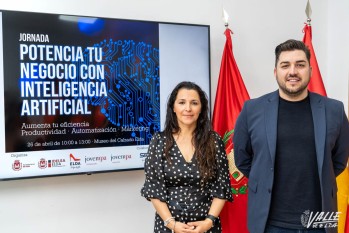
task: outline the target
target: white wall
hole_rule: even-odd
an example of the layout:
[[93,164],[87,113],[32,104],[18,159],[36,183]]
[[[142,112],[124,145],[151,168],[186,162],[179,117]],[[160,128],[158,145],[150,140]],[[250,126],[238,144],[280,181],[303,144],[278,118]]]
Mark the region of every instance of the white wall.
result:
[[[290,38],[303,39],[302,28],[306,19],[305,12],[306,0],[251,0],[247,1],[233,0],[102,0],[95,1],[81,0],[0,0],[0,9],[107,17],[202,24],[211,24],[211,91],[214,98],[225,37],[223,33],[225,28],[221,18],[223,5],[230,16],[230,28],[234,31],[233,42],[235,57],[251,97],[256,97],[277,88],[273,75],[274,56],[273,52],[276,45]],[[71,233],[75,232],[94,233],[152,232],[154,212],[150,204],[140,197],[140,191],[144,178],[143,171],[134,171],[77,176],[69,176],[0,182],[0,233]],[[334,3],[328,0],[311,1],[313,12],[313,43],[328,94],[348,104],[349,51],[348,46],[349,2],[345,0],[338,0]]]
[[337,4],[328,4],[328,15],[329,19],[334,19],[328,21],[328,31],[327,29],[328,42],[327,51],[328,57],[323,59],[328,71],[327,74],[327,78],[325,84],[328,91],[328,95],[336,99],[342,100],[345,104],[348,114],[349,100],[349,49],[349,1],[344,0],[335,3]]

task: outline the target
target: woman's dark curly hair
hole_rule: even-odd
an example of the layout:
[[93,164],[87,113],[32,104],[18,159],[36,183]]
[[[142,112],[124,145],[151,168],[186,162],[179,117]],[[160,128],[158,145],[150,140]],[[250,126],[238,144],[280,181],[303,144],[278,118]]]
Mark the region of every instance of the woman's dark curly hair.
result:
[[201,105],[201,112],[199,116],[197,121],[197,125],[194,131],[192,142],[195,148],[195,157],[198,162],[198,166],[200,174],[204,182],[211,178],[215,176],[216,167],[216,162],[215,158],[216,154],[215,143],[215,135],[212,129],[211,123],[209,118],[209,114],[208,99],[206,93],[196,84],[192,82],[185,81],[178,84],[173,90],[168,99],[167,106],[166,118],[165,123],[165,128],[163,132],[166,137],[165,156],[168,161],[170,161],[169,154],[170,149],[174,145],[174,141],[173,134],[180,133],[181,130],[178,124],[177,116],[174,111],[174,104],[178,93],[180,89],[195,90],[198,94],[200,99]]

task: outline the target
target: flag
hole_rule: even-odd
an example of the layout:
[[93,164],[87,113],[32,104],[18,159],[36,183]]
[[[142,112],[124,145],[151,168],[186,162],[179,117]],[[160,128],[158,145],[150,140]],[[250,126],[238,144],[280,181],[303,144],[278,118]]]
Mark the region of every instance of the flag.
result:
[[223,53],[215,101],[213,116],[213,129],[220,135],[221,135],[226,143],[226,151],[228,155],[230,176],[231,180],[231,186],[233,193],[234,203],[227,202],[221,212],[220,217],[222,224],[223,233],[247,233],[247,178],[243,176],[241,172],[236,168],[233,153],[233,146],[231,138],[231,134],[238,116],[245,101],[250,98],[243,81],[235,60],[233,55],[231,35],[231,30],[227,28],[225,31],[226,41]]
[[312,28],[310,24],[306,24],[303,30],[304,34],[303,41],[308,47],[310,51],[311,56],[310,60],[310,64],[312,68],[312,74],[309,85],[308,86],[309,91],[315,92],[321,95],[326,96],[327,96],[325,88],[322,79],[320,71],[312,44]]
[[349,223],[348,225],[349,221],[349,198],[348,201],[348,205],[346,219],[346,223],[348,224],[345,225],[345,229],[344,233],[349,233]]
[[[339,217],[338,228],[338,233],[343,233],[346,226],[346,230],[345,233],[349,233],[349,219],[346,213],[349,211],[348,203],[349,199],[349,189],[348,185],[349,181],[349,167],[345,171],[336,178],[338,188],[337,195],[338,208],[338,212],[342,212]],[[312,75],[308,86],[308,90],[319,94],[325,96],[327,96],[325,88],[322,79],[320,71],[312,44],[312,29],[310,23],[305,25],[303,29],[304,34],[303,41],[308,47],[311,53],[310,64],[312,68]]]
[[[347,203],[347,207],[346,218],[343,217],[343,219],[347,219],[345,221],[345,223],[343,223],[345,230],[344,228],[344,233],[349,233],[349,190],[348,192]],[[347,171],[348,177],[346,183],[347,185],[349,182],[349,160],[347,166]],[[348,93],[348,110],[349,108],[349,91]],[[348,185],[347,187],[349,188]]]
[[349,211],[349,206],[348,208],[349,200],[349,167],[348,167],[336,178],[338,189],[337,193],[338,207],[338,212],[340,212],[338,226],[338,233],[349,233],[349,215],[348,217]]

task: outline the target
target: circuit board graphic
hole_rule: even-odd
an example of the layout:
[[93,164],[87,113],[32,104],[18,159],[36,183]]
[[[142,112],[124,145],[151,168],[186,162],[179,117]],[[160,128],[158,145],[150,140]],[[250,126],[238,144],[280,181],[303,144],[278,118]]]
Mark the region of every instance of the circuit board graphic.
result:
[[105,70],[105,79],[99,81],[107,82],[108,93],[108,97],[91,97],[88,102],[94,106],[101,106],[101,113],[106,116],[110,123],[126,131],[130,131],[132,137],[145,139],[140,141],[135,144],[149,144],[152,134],[160,130],[160,96],[159,57],[159,49],[143,42],[136,42],[132,40],[119,40],[115,41],[111,40],[105,40],[93,46],[96,47],[101,47],[103,52],[103,60],[100,64],[104,64]]

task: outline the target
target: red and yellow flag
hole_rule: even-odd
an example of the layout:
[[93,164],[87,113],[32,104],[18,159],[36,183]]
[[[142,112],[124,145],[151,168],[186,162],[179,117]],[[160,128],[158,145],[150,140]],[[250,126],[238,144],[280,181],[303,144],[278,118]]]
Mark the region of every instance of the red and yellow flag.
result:
[[248,233],[247,226],[247,178],[243,176],[241,172],[236,168],[233,153],[233,146],[231,138],[231,134],[234,128],[235,123],[245,101],[249,99],[249,95],[246,89],[237,65],[233,55],[232,41],[231,36],[231,30],[227,28],[225,32],[226,37],[226,41],[221,62],[220,73],[217,88],[213,116],[213,129],[220,134],[226,143],[226,151],[228,155],[229,164],[229,168],[231,176],[231,186],[233,193],[234,203],[226,202],[226,203],[220,215],[222,225],[223,233]]
[[314,50],[312,44],[312,30],[311,25],[306,24],[304,28],[303,29],[304,34],[303,41],[308,47],[311,55],[310,64],[312,68],[312,74],[308,88],[311,91],[319,94],[325,96],[327,96],[325,88],[323,83],[322,78]]
[[[338,189],[337,195],[338,203],[338,212],[342,212],[339,216],[338,229],[338,233],[349,233],[349,218],[347,215],[347,211],[349,212],[349,169],[347,166],[347,169],[341,174],[336,178]],[[312,44],[312,29],[310,24],[306,24],[303,30],[304,34],[303,41],[308,47],[311,53],[310,64],[312,67],[312,74],[308,89],[313,92],[317,93],[324,96],[327,96],[326,91],[324,86],[319,68],[317,62],[314,50]]]

